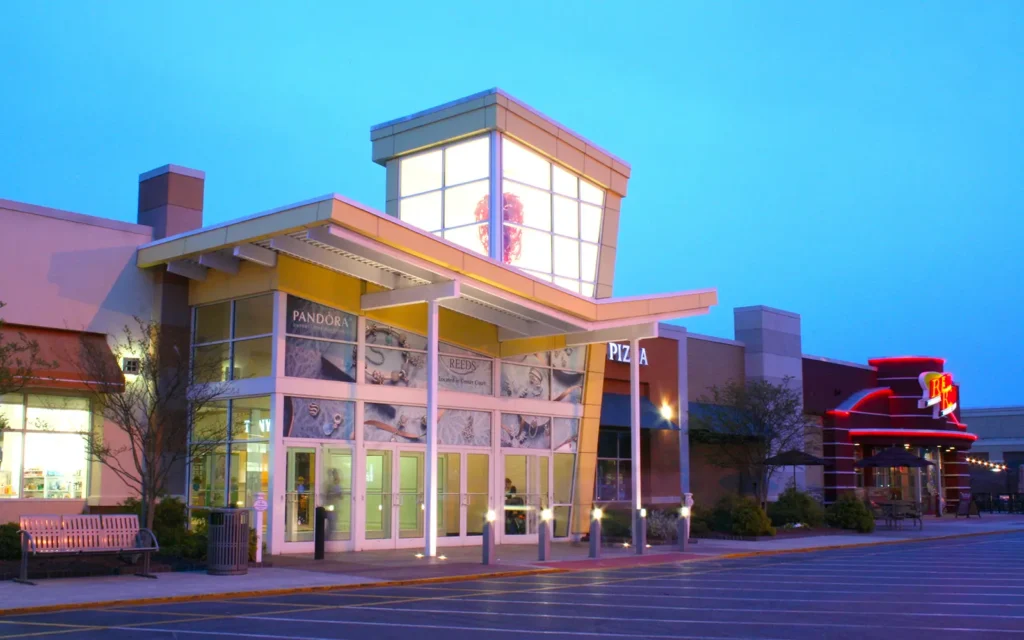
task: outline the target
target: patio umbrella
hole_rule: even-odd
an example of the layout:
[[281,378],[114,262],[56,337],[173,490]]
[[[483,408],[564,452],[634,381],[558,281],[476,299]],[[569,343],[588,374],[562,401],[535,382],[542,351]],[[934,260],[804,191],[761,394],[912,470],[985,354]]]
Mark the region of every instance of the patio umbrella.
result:
[[790,450],[778,454],[769,458],[764,462],[768,465],[777,466],[793,466],[793,470],[794,488],[796,488],[796,466],[825,466],[825,460],[812,455],[800,450]]
[[873,456],[868,457],[856,462],[855,466],[859,468],[893,468],[897,467],[918,468],[922,468],[933,465],[933,463],[925,459],[911,453],[903,448],[897,447],[890,447]]

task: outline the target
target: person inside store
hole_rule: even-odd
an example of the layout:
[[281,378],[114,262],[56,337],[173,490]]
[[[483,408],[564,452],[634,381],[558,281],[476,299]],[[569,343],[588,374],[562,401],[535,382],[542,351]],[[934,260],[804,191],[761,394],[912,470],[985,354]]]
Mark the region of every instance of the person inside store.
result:
[[304,476],[300,476],[296,479],[295,492],[297,495],[298,521],[300,525],[309,525],[308,511],[309,505],[308,490]]
[[[506,534],[511,535],[520,535],[525,533],[525,512],[518,509],[505,509],[505,522]],[[505,478],[505,502],[506,506],[521,507],[525,505],[525,501],[517,495],[517,490],[510,478]]]

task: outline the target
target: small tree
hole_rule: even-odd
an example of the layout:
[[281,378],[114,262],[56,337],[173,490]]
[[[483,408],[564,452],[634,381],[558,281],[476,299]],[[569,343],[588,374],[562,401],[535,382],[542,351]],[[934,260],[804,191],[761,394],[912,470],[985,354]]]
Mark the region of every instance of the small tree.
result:
[[[56,364],[43,360],[40,356],[40,348],[37,342],[29,339],[22,333],[17,333],[13,337],[3,332],[4,322],[0,317],[0,395],[19,392],[34,380],[38,381],[38,370],[52,367]],[[8,428],[5,416],[0,412],[0,430]],[[0,300],[0,310],[7,306]]]
[[713,464],[747,474],[757,482],[756,495],[763,504],[767,499],[768,485],[778,467],[767,462],[769,458],[783,451],[803,448],[807,432],[815,423],[803,413],[801,389],[791,388],[789,378],[785,378],[780,385],[758,380],[745,382],[732,381],[724,385],[711,387],[707,393],[699,398],[701,410],[690,413],[691,429],[704,430],[706,439],[718,445],[712,448],[708,458]]
[[[223,439],[227,422],[208,419],[211,411],[230,390],[229,385],[220,381],[223,376],[221,360],[199,359],[192,363],[189,353],[187,330],[135,318],[135,327],[125,327],[123,336],[115,341],[113,353],[138,359],[137,372],[127,375],[124,389],[112,388],[108,381],[121,376],[120,365],[104,346],[82,340],[80,357],[76,358],[89,391],[93,409],[117,429],[123,438],[107,438],[103,432],[87,434],[87,449],[90,457],[108,468],[139,496],[145,526],[152,529],[157,498],[166,493],[169,475],[186,464],[195,463],[213,451]],[[196,433],[190,434],[191,425],[198,424],[200,415],[205,417]],[[210,382],[192,384],[193,380]]]

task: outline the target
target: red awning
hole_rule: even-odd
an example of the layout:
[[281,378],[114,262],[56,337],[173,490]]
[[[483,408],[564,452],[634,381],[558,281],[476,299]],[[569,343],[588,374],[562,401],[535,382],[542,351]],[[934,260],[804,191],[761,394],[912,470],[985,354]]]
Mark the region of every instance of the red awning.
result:
[[[5,342],[19,341],[22,337],[39,345],[39,360],[46,361],[46,366],[33,368],[30,386],[44,388],[95,391],[103,388],[113,393],[124,390],[125,381],[118,361],[110,350],[106,336],[102,334],[8,324],[4,324],[2,330]],[[97,379],[88,384],[86,369],[97,373]],[[87,353],[93,360],[87,369],[82,363]]]

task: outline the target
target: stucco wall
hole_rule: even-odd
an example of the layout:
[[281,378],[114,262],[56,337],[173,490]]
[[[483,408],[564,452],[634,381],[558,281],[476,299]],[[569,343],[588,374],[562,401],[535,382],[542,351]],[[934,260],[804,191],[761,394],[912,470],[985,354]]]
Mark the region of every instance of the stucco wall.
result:
[[[91,332],[120,336],[136,315],[148,319],[154,308],[155,286],[151,274],[135,267],[135,248],[151,240],[151,230],[147,227],[0,200],[0,297],[7,305],[0,313],[7,323]],[[19,515],[37,513],[81,513],[84,505],[114,505],[124,500],[130,493],[121,480],[108,469],[94,462],[90,467],[89,500],[16,500],[0,503],[0,521],[15,521]],[[106,441],[115,449],[127,441],[120,429],[96,417],[96,428],[102,427]]]
[[742,345],[709,340],[701,337],[696,337],[691,334],[688,338],[687,346],[688,350],[688,385],[690,402],[698,402],[703,395],[707,394],[710,387],[723,385],[731,381],[738,381],[742,382],[745,378],[744,349]]
[[8,304],[2,311],[5,322],[110,334],[116,333],[136,315],[145,316],[152,312],[154,291],[151,274],[135,267],[135,248],[151,239],[149,228],[0,200],[0,299]]

